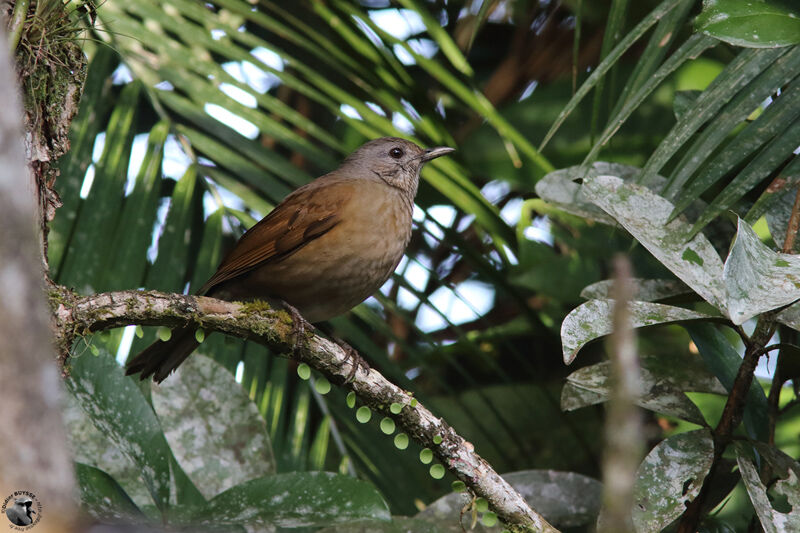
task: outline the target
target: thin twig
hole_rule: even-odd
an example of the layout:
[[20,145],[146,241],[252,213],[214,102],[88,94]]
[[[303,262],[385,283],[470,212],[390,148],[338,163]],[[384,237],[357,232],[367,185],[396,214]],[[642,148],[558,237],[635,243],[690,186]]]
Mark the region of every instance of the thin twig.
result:
[[619,533],[634,531],[631,514],[634,502],[633,489],[637,470],[643,454],[642,425],[641,414],[635,403],[641,392],[641,380],[634,333],[627,304],[634,296],[630,262],[620,254],[614,261],[615,278],[614,289],[613,332],[611,338],[612,348],[609,355],[613,382],[608,404],[605,432],[606,442],[603,461],[603,502],[604,506],[598,526],[598,532]]
[[745,353],[724,408],[720,421],[714,431],[714,459],[699,494],[692,502],[688,504],[678,526],[678,533],[693,533],[697,531],[703,508],[711,491],[722,456],[731,439],[734,430],[738,427],[742,420],[748,392],[753,381],[755,369],[766,344],[774,333],[776,325],[773,312],[761,314],[753,333],[745,342]]

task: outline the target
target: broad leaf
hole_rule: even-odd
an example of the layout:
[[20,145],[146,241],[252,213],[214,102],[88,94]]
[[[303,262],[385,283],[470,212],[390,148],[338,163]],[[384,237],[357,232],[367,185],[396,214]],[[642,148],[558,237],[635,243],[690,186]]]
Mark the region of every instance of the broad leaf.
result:
[[229,372],[217,362],[196,353],[161,385],[152,387],[153,405],[174,455],[185,472],[205,497],[210,498],[235,485],[273,473],[275,468],[270,442],[263,419],[255,405]]
[[[684,393],[690,391],[726,394],[725,387],[708,371],[700,356],[684,354],[675,354],[669,357],[648,355],[640,357],[641,371],[641,394],[636,403],[645,409],[670,415],[701,425],[706,423],[699,409]],[[567,382],[562,390],[561,401],[562,409],[568,411],[606,401],[612,389],[610,362],[607,361],[579,369],[567,377]]]
[[751,227],[739,218],[737,235],[725,264],[723,274],[729,315],[734,324],[739,325],[761,313],[781,307],[800,299],[800,256],[775,252],[762,243]]
[[382,497],[372,485],[348,476],[325,472],[300,472],[274,475],[249,481],[231,488],[212,499],[204,510],[196,515],[196,519],[208,524],[221,525],[274,525],[283,527],[319,526],[371,519],[388,521],[390,517],[388,508]]
[[[504,474],[502,477],[517,490],[536,511],[544,516],[547,521],[561,528],[582,526],[594,522],[600,510],[602,494],[601,484],[597,480],[577,473],[548,470],[528,470]],[[425,518],[439,524],[443,527],[454,524],[458,526],[462,509],[467,500],[463,494],[451,493],[429,504],[426,509],[418,514],[418,518]],[[482,528],[488,532],[496,529]],[[501,531],[503,527],[497,527],[496,531]]]
[[584,186],[576,181],[585,179],[591,176],[606,175],[618,176],[624,180],[634,180],[641,170],[633,166],[598,161],[589,166],[574,166],[550,172],[535,185],[535,191],[543,199],[569,213],[614,226],[615,221],[601,209],[597,207],[585,193]]
[[700,233],[687,242],[683,239],[690,228],[680,216],[668,223],[673,204],[642,186],[624,183],[622,179],[612,176],[598,176],[586,180],[584,186],[587,196],[627,230],[660,261],[698,294],[718,309],[725,310],[725,293],[722,277],[723,264],[709,240]]
[[639,468],[634,489],[635,502],[632,511],[633,522],[637,532],[659,532],[684,512],[686,503],[690,502],[698,495],[713,460],[714,448],[712,436],[708,430],[703,429],[669,437],[657,445],[647,456]]
[[[742,357],[734,348],[725,336],[712,325],[707,323],[682,324],[688,332],[708,367],[720,381],[727,390],[731,392],[739,368],[742,363]],[[748,391],[743,420],[746,431],[751,438],[767,440],[767,400],[764,391],[755,379]]]
[[[563,357],[566,364],[570,364],[575,358],[579,350],[589,342],[612,332],[612,316],[614,301],[607,299],[589,300],[569,313],[562,323],[561,334]],[[649,302],[631,301],[628,305],[628,310],[631,316],[631,321],[634,328],[692,320],[702,320],[712,318],[708,315],[677,307]]]
[[705,0],[703,4],[703,10],[694,23],[698,30],[736,46],[760,48],[785,46],[800,43],[800,7],[793,3],[771,0],[754,1],[750,0]]
[[129,523],[136,520],[143,520],[144,516],[131,499],[117,482],[105,472],[92,466],[81,463],[75,463],[77,480],[80,493],[81,504],[91,516],[104,522],[112,522]]
[[800,464],[789,456],[777,449],[760,442],[753,445],[758,453],[760,463],[766,462],[777,480],[766,487],[760,478],[759,469],[753,461],[751,448],[742,443],[736,443],[737,462],[748,494],[765,532],[772,533],[791,531],[800,531]]
[[[631,280],[634,292],[631,298],[635,300],[649,302],[661,300],[675,296],[692,293],[691,289],[681,282],[677,280],[667,279],[647,279],[635,278]],[[588,299],[604,299],[612,297],[612,289],[614,284],[614,280],[603,280],[587,286],[581,291],[581,297]]]
[[63,418],[67,433],[70,447],[75,461],[89,468],[94,468],[111,476],[137,507],[152,506],[153,501],[142,478],[142,471],[135,463],[114,444],[108,434],[97,428],[90,417],[81,409],[73,395],[67,395],[63,412]]
[[66,383],[69,390],[97,427],[111,438],[120,450],[128,456],[139,468],[153,500],[161,510],[167,507],[170,491],[170,451],[156,416],[141,391],[131,378],[124,376],[122,369],[111,356],[102,350],[98,356],[87,354],[80,357],[73,357],[70,376]]

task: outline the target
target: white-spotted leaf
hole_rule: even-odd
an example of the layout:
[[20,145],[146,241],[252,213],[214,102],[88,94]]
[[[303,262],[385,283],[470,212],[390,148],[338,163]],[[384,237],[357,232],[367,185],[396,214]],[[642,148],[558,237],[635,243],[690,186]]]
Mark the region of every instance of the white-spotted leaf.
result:
[[[636,403],[645,409],[673,416],[701,425],[705,425],[705,420],[697,407],[684,393],[688,391],[726,394],[726,390],[716,377],[711,374],[699,356],[688,354],[674,354],[669,356],[661,356],[647,355],[640,357],[641,371],[641,395]],[[577,370],[568,376],[561,395],[561,406],[563,410],[569,411],[607,401],[611,388],[610,378],[611,372],[610,363],[606,361]]]
[[713,460],[714,448],[712,436],[708,430],[703,429],[668,437],[651,450],[638,469],[634,490],[634,505],[632,511],[632,516],[635,528],[638,533],[659,532],[684,512],[686,503],[692,501],[699,492]]
[[[563,357],[566,364],[570,364],[575,358],[579,350],[587,343],[600,337],[610,334],[612,330],[611,315],[615,301],[607,299],[596,299],[584,303],[569,313],[562,323],[561,330]],[[632,324],[635,328],[660,324],[692,320],[709,319],[708,315],[677,307],[649,302],[632,301],[627,304]]]
[[775,252],[761,242],[753,229],[743,220],[739,219],[737,235],[724,266],[723,278],[727,295],[728,313],[732,321],[738,325],[761,313],[784,306],[800,299],[800,256]]
[[[761,459],[770,465],[777,480],[768,490],[761,481],[758,468],[754,464],[752,457],[752,448],[742,443],[736,443],[737,462],[747,491],[754,508],[766,533],[774,533],[794,531],[800,531],[800,464],[779,450],[759,442],[754,445]],[[783,500],[784,508],[779,510],[773,506],[773,502]]]
[[97,428],[109,437],[120,450],[138,467],[144,482],[153,500],[160,509],[168,506],[170,491],[170,451],[157,418],[141,391],[131,378],[124,376],[123,370],[105,349],[96,357],[79,357],[71,359],[71,376],[66,381],[67,388]]
[[722,311],[726,310],[725,301],[725,292],[722,280],[723,263],[709,240],[701,232],[687,242],[685,238],[691,227],[681,216],[667,223],[674,206],[670,202],[643,186],[626,183],[616,176],[597,176],[585,180],[583,188],[587,197],[611,216],[630,233],[663,264],[704,299]]
[[273,526],[292,528],[310,526],[321,526],[365,520],[390,521],[389,509],[386,503],[372,484],[349,476],[326,472],[295,472],[273,475],[249,481],[231,488],[216,496],[195,518],[203,523],[212,524],[216,527],[224,525]]
[[[547,521],[562,527],[578,527],[594,522],[600,510],[602,489],[599,481],[577,473],[548,470],[529,470],[504,474],[502,477],[517,490],[536,511],[542,514]],[[456,531],[451,525],[457,525],[465,503],[465,494],[450,493],[427,506],[425,510],[416,515],[417,518],[424,518],[439,525],[444,531]],[[499,527],[490,531],[500,532],[503,528]]]
[[152,393],[153,405],[164,429],[166,438],[177,461],[204,497],[208,499],[233,486],[275,472],[275,463],[264,420],[255,405],[231,373],[214,360],[196,353],[179,367],[177,371],[159,386],[153,386]]
[[[634,292],[631,299],[635,300],[652,302],[679,295],[692,293],[691,289],[679,280],[665,279],[649,279],[635,278],[631,280]],[[580,296],[585,299],[604,299],[612,297],[612,288],[615,280],[602,280],[587,286],[582,290]]]

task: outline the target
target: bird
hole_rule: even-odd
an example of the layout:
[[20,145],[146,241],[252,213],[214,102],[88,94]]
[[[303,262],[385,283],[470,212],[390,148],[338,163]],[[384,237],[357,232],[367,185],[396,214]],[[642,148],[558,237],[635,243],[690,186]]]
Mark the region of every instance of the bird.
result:
[[[249,229],[222,260],[216,271],[199,290],[198,294],[229,301],[279,300],[292,312],[295,325],[303,328],[295,313],[310,323],[318,323],[345,313],[377,291],[391,275],[402,258],[411,236],[413,206],[418,187],[420,171],[428,161],[453,152],[453,148],[443,146],[425,149],[407,140],[395,137],[383,137],[365,143],[348,156],[336,170],[321,176],[292,192],[261,220]],[[188,324],[173,331],[170,339],[156,341],[127,363],[126,375],[139,374],[141,381],[152,376],[155,382],[163,382],[199,345],[194,333],[196,326]]]
[[36,514],[31,508],[33,501],[27,497],[20,497],[15,499],[13,506],[6,507],[6,514],[8,518],[14,525],[21,526],[30,525],[33,521],[31,514]]

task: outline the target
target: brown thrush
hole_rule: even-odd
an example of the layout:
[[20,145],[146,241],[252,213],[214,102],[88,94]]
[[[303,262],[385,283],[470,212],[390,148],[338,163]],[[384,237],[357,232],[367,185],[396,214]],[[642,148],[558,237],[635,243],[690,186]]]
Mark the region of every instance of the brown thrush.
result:
[[[402,257],[411,235],[413,201],[417,191],[420,171],[425,162],[454,151],[447,147],[423,149],[411,142],[398,138],[381,138],[366,143],[347,158],[341,166],[292,192],[265,217],[245,233],[198,294],[230,301],[261,299],[280,299],[299,311],[310,322],[320,322],[344,313],[370,296],[389,278]],[[193,325],[174,330],[169,340],[155,342],[128,363],[126,375],[140,373],[141,380],[151,376],[158,382],[162,381],[197,348]]]

